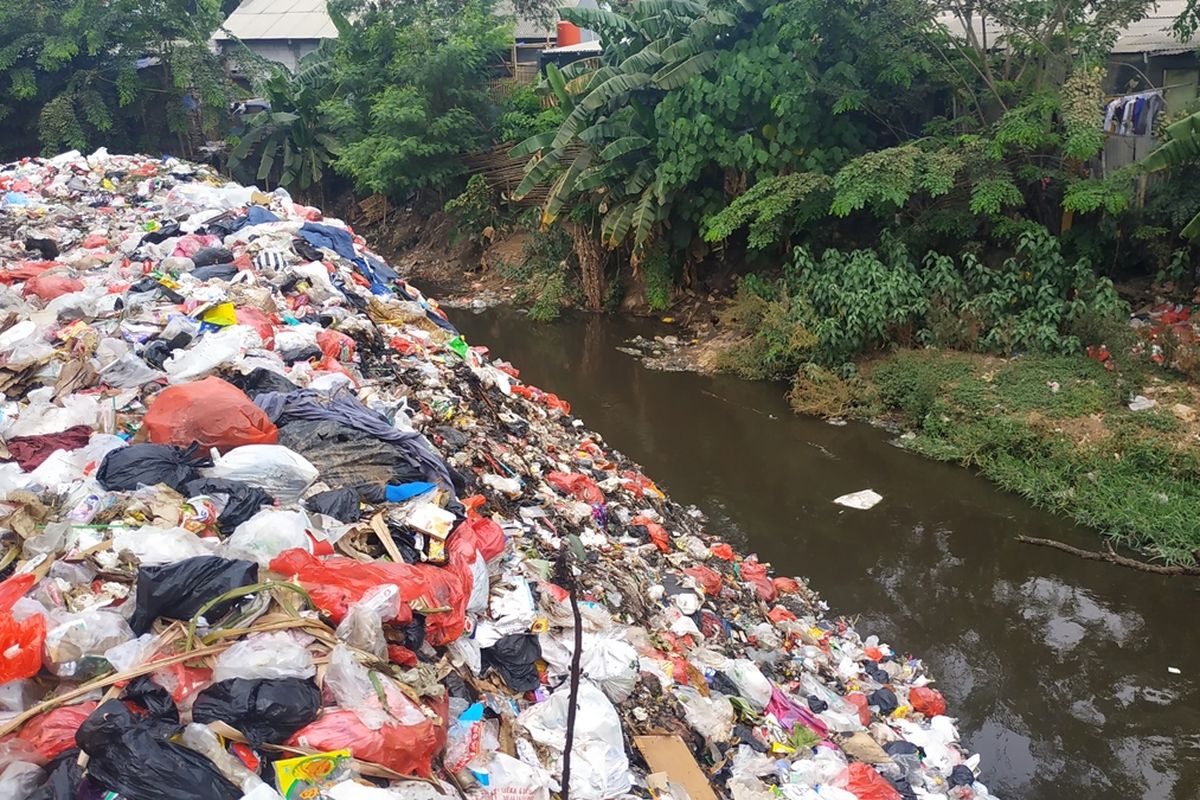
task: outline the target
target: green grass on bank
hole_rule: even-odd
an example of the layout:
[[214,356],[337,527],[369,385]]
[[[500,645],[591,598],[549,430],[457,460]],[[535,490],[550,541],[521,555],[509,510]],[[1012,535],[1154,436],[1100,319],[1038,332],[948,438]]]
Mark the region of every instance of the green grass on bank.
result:
[[[1200,409],[1189,387],[1144,374],[1105,370],[1101,364],[1081,356],[1032,355],[1009,359],[930,350],[897,352],[863,367],[859,377],[850,382],[810,372],[799,377],[791,398],[798,409],[811,411],[823,401],[842,411],[865,416],[894,416],[917,434],[905,443],[914,451],[936,459],[977,467],[984,475],[1042,507],[1062,513],[1169,563],[1195,564],[1200,550],[1200,424],[1181,419],[1171,410],[1178,402]],[[1156,398],[1157,409],[1131,413],[1125,404],[1135,392]]]

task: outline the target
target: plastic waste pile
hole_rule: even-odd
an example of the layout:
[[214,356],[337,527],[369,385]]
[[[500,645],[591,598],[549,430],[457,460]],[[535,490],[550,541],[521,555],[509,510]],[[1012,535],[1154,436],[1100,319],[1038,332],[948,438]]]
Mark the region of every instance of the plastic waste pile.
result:
[[986,797],[988,793],[921,661],[835,620],[807,587],[724,543],[699,512],[673,504],[647,476],[571,415],[568,402],[521,381],[517,369],[466,343],[434,302],[406,283],[346,225],[288,197],[225,182],[205,167],[101,152],[22,161],[0,169],[0,584],[0,797],[10,800],[314,800],[619,798],[845,800]]

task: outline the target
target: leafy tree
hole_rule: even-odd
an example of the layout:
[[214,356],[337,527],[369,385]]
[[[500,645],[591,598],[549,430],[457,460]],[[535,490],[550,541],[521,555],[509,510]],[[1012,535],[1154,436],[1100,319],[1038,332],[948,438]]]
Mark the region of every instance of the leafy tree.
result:
[[335,169],[353,179],[358,189],[397,197],[422,188],[440,189],[463,173],[462,156],[479,149],[490,140],[489,125],[494,107],[486,90],[490,64],[512,44],[511,23],[496,16],[490,3],[483,0],[419,2],[375,2],[371,0],[341,0],[330,5],[339,33],[333,65],[338,94],[320,107],[345,144],[336,156]]
[[330,131],[321,105],[332,96],[335,87],[330,78],[329,48],[327,44],[302,59],[295,76],[278,65],[272,67],[269,77],[259,87],[270,107],[248,119],[246,130],[231,153],[230,166],[236,172],[245,172],[244,167],[249,164],[255,171],[252,177],[260,181],[272,182],[297,193],[306,200],[311,194],[318,203],[322,200],[327,168],[332,164],[342,145]]
[[180,135],[195,127],[215,130],[229,97],[221,67],[205,43],[222,19],[220,0],[64,0],[52,3],[41,0],[9,0],[0,5],[0,68],[7,77],[0,91],[0,136],[9,155],[25,155],[38,150],[49,154],[67,148],[85,149],[119,141],[123,148],[153,150],[163,146],[166,134]]
[[[1166,128],[1167,140],[1147,157],[1141,166],[1152,172],[1179,168],[1200,163],[1200,114],[1193,114],[1178,121]],[[1180,234],[1192,240],[1200,236],[1200,212],[1187,223]]]

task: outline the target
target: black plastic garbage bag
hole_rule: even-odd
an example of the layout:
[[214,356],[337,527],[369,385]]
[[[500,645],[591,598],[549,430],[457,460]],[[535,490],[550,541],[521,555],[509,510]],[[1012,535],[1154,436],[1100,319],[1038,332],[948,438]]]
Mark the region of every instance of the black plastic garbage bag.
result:
[[207,688],[198,695],[193,706],[193,721],[200,723],[222,721],[241,731],[255,748],[263,743],[280,744],[300,729],[317,718],[321,707],[321,692],[312,680],[294,678],[253,680],[232,679],[219,682]]
[[234,260],[235,256],[231,251],[223,247],[207,247],[199,250],[192,256],[192,260],[196,268],[220,264],[231,264]]
[[191,497],[202,495],[208,495],[225,502],[225,506],[218,518],[218,527],[222,533],[231,534],[237,526],[254,516],[264,506],[274,505],[275,500],[265,490],[240,481],[219,478],[203,477],[187,482],[184,493]]
[[227,280],[233,277],[237,274],[238,270],[236,266],[230,263],[222,263],[198,267],[189,274],[197,280],[204,281],[215,279]]
[[76,742],[89,757],[88,770],[90,779],[132,800],[242,800],[243,791],[223,777],[211,762],[198,753],[168,740],[179,730],[179,724],[151,717],[138,717],[120,700],[110,700],[99,706],[76,733]]
[[493,668],[499,673],[511,690],[518,692],[532,691],[541,685],[535,662],[541,658],[541,650],[537,636],[532,634],[511,634],[501,638],[492,646],[481,651],[483,669]]
[[174,722],[179,722],[178,710],[169,692],[163,687],[153,681],[149,676],[143,675],[133,680],[124,691],[121,696],[122,700],[133,702],[142,707],[154,718]]
[[896,696],[890,689],[884,688],[880,688],[867,695],[868,705],[879,707],[879,713],[883,716],[890,715],[898,706],[898,701]]
[[[197,556],[172,564],[139,567],[136,585],[136,607],[129,625],[138,636],[148,631],[155,620],[160,617],[177,620],[189,620],[209,601],[231,590],[258,582],[258,564],[248,561],[227,559],[215,556]],[[216,620],[239,602],[241,597],[218,604],[205,613],[209,620]]]
[[71,748],[58,756],[44,768],[49,776],[26,800],[76,800],[83,777],[83,770],[77,763],[80,753],[77,748]]
[[96,473],[96,479],[104,489],[111,491],[126,491],[135,490],[143,485],[151,486],[162,483],[178,491],[190,480],[194,478],[196,462],[192,460],[197,451],[195,446],[185,449],[171,445],[157,444],[134,444],[108,452],[102,461]]
[[354,488],[341,488],[318,493],[305,500],[305,506],[309,511],[327,515],[343,523],[348,523],[357,521],[361,515],[360,504],[360,492]]
[[148,233],[143,236],[139,243],[139,247],[146,244],[158,244],[163,242],[169,238],[175,237],[180,235],[180,225],[175,222],[169,222],[158,229]]
[[424,473],[419,465],[414,465],[399,447],[341,422],[333,420],[298,420],[290,418],[275,419],[279,432],[279,443],[304,456],[320,471],[321,480],[332,488],[354,487],[365,484],[400,484],[424,480]]
[[236,373],[225,376],[227,380],[252,398],[259,394],[278,392],[286,393],[297,390],[300,388],[284,376],[274,371],[262,367],[258,367],[246,374]]

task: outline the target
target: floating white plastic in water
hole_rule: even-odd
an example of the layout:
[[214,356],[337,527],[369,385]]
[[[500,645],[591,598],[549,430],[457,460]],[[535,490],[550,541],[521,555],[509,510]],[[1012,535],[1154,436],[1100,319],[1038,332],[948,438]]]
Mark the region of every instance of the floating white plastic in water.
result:
[[1168,667],[1167,670],[1170,674],[1177,675],[1181,675],[1181,670],[1176,667]]
[[870,509],[880,502],[883,498],[881,495],[870,489],[865,489],[860,491],[838,497],[832,502],[847,507],[862,510],[866,510]]

